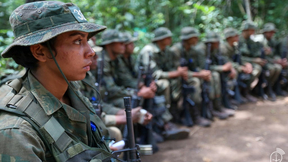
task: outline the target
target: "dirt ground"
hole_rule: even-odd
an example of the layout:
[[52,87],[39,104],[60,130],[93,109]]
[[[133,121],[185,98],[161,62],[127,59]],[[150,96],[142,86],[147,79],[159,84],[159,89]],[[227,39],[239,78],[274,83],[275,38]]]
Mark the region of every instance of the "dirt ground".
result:
[[283,98],[278,98],[276,102],[266,101],[259,101],[255,104],[240,105],[234,117],[232,117],[227,120],[220,120],[216,119],[209,128],[204,128],[196,126],[190,128],[191,131],[188,139],[176,141],[167,141],[159,144],[160,151],[150,156],[142,156],[141,159],[145,162],[270,162],[270,154],[276,150],[276,148],[280,148],[287,154],[283,156],[282,162],[288,162],[288,98]]

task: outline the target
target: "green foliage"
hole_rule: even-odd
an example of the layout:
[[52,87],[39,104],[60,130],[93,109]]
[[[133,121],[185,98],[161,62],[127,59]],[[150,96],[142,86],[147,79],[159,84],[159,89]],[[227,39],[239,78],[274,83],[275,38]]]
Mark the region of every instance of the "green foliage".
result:
[[[179,34],[182,27],[188,26],[192,26],[198,29],[203,37],[205,32],[212,30],[221,33],[225,27],[229,27],[240,28],[242,21],[246,19],[244,0],[167,0],[112,0],[108,1],[82,0],[61,0],[64,2],[71,2],[79,6],[89,22],[103,24],[110,28],[116,28],[123,31],[125,30],[129,31],[139,38],[136,45],[135,51],[138,52],[145,44],[149,43],[153,36],[153,32],[157,27],[164,26],[169,28],[173,33],[173,41],[175,42],[179,41]],[[282,37],[286,35],[288,22],[286,21],[288,17],[288,0],[275,1],[267,0],[250,0],[251,4],[251,11],[253,19],[259,27],[260,30],[265,22],[274,22],[278,29],[278,37]],[[14,9],[24,3],[25,3],[25,0],[1,0],[4,2],[0,2],[0,22],[1,26],[0,31],[0,53],[13,41],[13,35],[9,23],[9,16]],[[4,59],[0,57],[0,77],[7,68],[17,69],[22,68],[9,59]],[[97,42],[100,42],[101,35],[98,35]]]

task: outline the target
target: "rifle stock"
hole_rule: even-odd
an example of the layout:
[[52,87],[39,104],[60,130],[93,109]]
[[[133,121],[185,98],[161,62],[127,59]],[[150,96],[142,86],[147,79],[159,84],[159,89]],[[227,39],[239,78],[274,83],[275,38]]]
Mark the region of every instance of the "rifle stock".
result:
[[[229,73],[230,75],[230,71],[228,72],[224,72],[220,73],[221,83],[222,100],[224,106],[228,108],[232,108],[229,98],[229,96],[234,96],[235,94],[235,92],[229,89],[227,83],[226,78],[227,80]],[[221,52],[219,48],[218,52],[217,57],[216,55],[217,59],[218,65],[224,65],[223,55],[222,57]]]
[[[202,84],[202,90],[201,94],[202,98],[202,116],[209,119],[213,119],[213,118],[212,114],[210,110],[211,110],[211,102],[209,98],[209,85],[208,81],[204,81]],[[210,54],[211,44],[209,43],[208,42],[206,51],[207,55],[205,60],[205,64],[204,69],[206,70],[210,70],[210,63],[211,65]]]
[[[195,102],[190,99],[189,95],[195,91],[195,88],[193,86],[189,86],[187,82],[182,78],[181,79],[182,85],[183,103],[182,105],[183,109],[183,110],[180,116],[184,116],[185,120],[182,121],[182,123],[189,127],[192,127],[194,125],[189,108],[191,106],[195,106]],[[188,66],[188,62],[185,58],[182,49],[180,61],[180,66],[182,67],[186,67]]]

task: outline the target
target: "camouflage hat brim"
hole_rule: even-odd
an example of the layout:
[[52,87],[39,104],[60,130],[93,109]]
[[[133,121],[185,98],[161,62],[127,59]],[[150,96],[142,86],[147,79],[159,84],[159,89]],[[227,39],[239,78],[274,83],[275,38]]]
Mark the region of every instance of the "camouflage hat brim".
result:
[[277,32],[277,29],[275,28],[273,29],[263,29],[259,32],[262,33],[269,32],[274,31],[272,32]]
[[120,43],[127,41],[123,38],[120,38],[116,39],[104,41],[99,45],[102,46],[112,43],[117,42],[122,42]]
[[208,43],[209,42],[213,43],[216,42],[220,42],[220,40],[218,39],[211,39],[207,40],[203,40],[204,43]]
[[139,39],[134,37],[129,40],[124,42],[126,43],[124,44],[128,44],[134,42],[138,40]]
[[26,34],[16,38],[13,42],[13,43],[8,46],[2,53],[2,57],[7,58],[12,56],[11,52],[12,48],[16,47],[17,46],[29,46],[45,42],[63,33],[73,31],[80,31],[89,33],[89,38],[98,33],[106,29],[106,26],[103,26],[91,23],[79,23],[75,22],[71,22],[48,28],[36,31],[36,32]]
[[158,41],[169,37],[172,37],[172,34],[167,34],[159,37],[155,37],[157,38],[152,39],[152,42]]
[[186,35],[184,36],[180,36],[181,41],[182,40],[185,40],[189,39],[193,37],[199,37],[199,34],[195,33],[195,34]]

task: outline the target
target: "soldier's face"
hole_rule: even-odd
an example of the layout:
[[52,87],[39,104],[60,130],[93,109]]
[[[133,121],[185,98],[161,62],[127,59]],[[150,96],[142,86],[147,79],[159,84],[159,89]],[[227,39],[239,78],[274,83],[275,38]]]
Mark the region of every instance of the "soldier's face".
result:
[[239,40],[239,36],[237,35],[232,37],[227,38],[227,42],[230,42],[228,43],[233,45],[234,42],[238,42]]
[[189,38],[187,41],[188,44],[191,45],[196,45],[198,42],[198,37],[191,37],[193,38]]
[[166,46],[170,46],[172,42],[172,38],[170,37],[166,38],[165,38],[162,40],[164,45]]
[[274,35],[275,33],[275,31],[268,31],[270,32],[265,32],[264,34],[266,39],[270,40]]
[[110,45],[112,45],[111,49],[112,47],[112,52],[116,54],[123,54],[125,51],[125,44],[122,42],[114,42]]
[[130,43],[125,45],[125,53],[128,54],[133,54],[134,48],[134,43],[132,42]]
[[251,35],[255,34],[255,30],[253,29],[248,29],[247,32],[248,36],[252,36]]
[[219,42],[212,42],[211,45],[211,49],[214,50],[219,48]]
[[[90,65],[92,64],[91,58],[95,55],[95,53],[88,43],[88,33],[77,31],[73,31],[65,33],[64,33],[58,36],[57,37],[55,41],[55,46],[54,46],[56,54],[56,59],[61,69],[69,81],[72,81],[81,80],[85,78],[86,74],[90,69]],[[46,57],[50,57],[46,61],[44,66],[49,70],[49,72],[55,73],[58,77],[63,78],[56,65],[53,59],[51,59],[51,54],[47,52]]]

